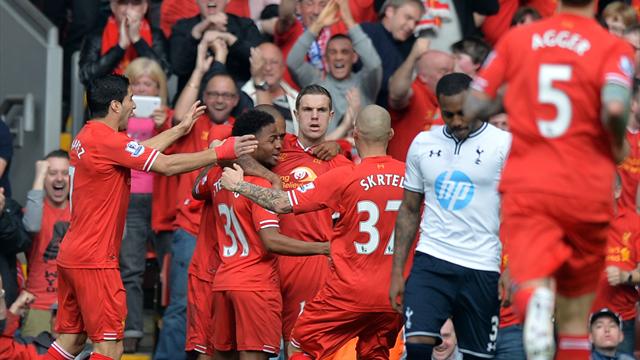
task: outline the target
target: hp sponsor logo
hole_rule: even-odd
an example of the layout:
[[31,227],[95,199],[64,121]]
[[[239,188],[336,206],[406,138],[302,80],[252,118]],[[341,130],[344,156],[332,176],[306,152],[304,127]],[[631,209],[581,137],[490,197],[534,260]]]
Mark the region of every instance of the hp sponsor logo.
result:
[[474,194],[475,186],[468,176],[459,171],[455,170],[456,171],[446,171],[442,173],[436,178],[435,187],[436,196],[441,206],[446,209],[451,210],[459,210],[465,208],[472,200]]

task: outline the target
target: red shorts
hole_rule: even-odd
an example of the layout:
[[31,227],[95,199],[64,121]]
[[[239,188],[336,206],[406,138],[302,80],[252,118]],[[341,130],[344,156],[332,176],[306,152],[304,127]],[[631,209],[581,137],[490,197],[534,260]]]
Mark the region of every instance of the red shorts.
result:
[[316,298],[305,306],[304,311],[297,320],[291,336],[291,344],[301,350],[313,359],[323,359],[333,354],[353,338],[358,337],[356,351],[359,359],[389,359],[389,351],[394,345],[403,325],[403,319],[400,314],[393,312],[355,312],[342,309],[332,305],[328,299]]
[[214,318],[214,329],[215,335],[214,346],[217,351],[260,351],[278,355],[280,348],[280,339],[282,302],[280,293],[276,291],[215,291],[214,296],[214,305],[215,309]]
[[124,325],[127,313],[126,293],[122,283],[119,269],[87,269],[65,268],[58,265],[58,309],[56,327],[58,333],[76,334],[86,332],[88,337],[94,342],[111,341],[123,339]]
[[213,337],[213,327],[211,323],[213,322],[213,283],[202,279],[190,273],[188,277],[187,304],[187,322],[185,350],[190,351],[194,350],[201,353],[209,355],[213,355],[213,348],[208,347],[209,342]]
[[281,289],[283,305],[282,320],[283,325],[282,330],[282,334],[285,342],[289,341],[293,327],[305,304],[311,302],[317,293],[324,284],[330,272],[328,258],[324,256],[294,257],[280,256],[278,259],[279,270],[281,282]]
[[612,213],[611,204],[572,199],[548,194],[522,193],[515,194],[505,193],[502,198],[502,230],[512,278],[516,284],[535,279],[554,277],[557,283],[557,292],[562,296],[573,297],[595,292],[600,275],[603,269],[606,252],[607,233]]

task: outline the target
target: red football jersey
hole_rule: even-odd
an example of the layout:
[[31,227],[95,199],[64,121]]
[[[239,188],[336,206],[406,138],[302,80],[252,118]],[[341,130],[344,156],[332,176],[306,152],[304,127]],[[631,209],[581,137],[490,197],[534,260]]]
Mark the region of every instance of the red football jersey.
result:
[[[201,169],[198,169],[193,171],[180,175],[178,184],[177,195],[177,210],[175,226],[179,227],[193,235],[197,235],[200,225],[200,219],[203,203],[194,199],[191,194],[196,179]],[[175,151],[181,153],[202,151],[208,149],[210,141],[217,140],[223,140],[231,135],[232,124],[236,121],[232,116],[227,123],[218,125],[211,122],[206,114],[197,119],[190,133],[184,137],[177,144],[179,148]]]
[[125,134],[117,131],[100,121],[90,121],[85,125],[72,143],[70,166],[70,197],[71,219],[70,227],[61,244],[57,261],[58,265],[69,268],[119,268],[119,253],[122,240],[125,219],[129,202],[130,186],[130,168],[149,172],[159,153],[157,150],[140,145]]
[[610,148],[609,135],[601,122],[601,90],[606,83],[615,83],[630,88],[633,74],[633,52],[630,45],[605,31],[594,19],[563,13],[541,21],[511,30],[501,39],[473,84],[473,88],[484,92],[493,98],[502,84],[508,84],[504,100],[513,136],[511,152],[504,171],[500,187],[501,191],[546,193],[610,203],[613,177],[615,169]]
[[[607,241],[607,249],[605,267],[611,265],[616,266],[625,271],[631,271],[635,269],[640,259],[639,255],[640,247],[640,219],[634,210],[619,209],[619,212],[611,224]],[[624,284],[616,286],[610,286],[606,278],[605,273],[600,280],[592,308],[593,312],[606,307],[620,314],[623,319],[627,320],[635,318],[636,312],[636,303],[638,299],[638,293],[634,286]]]
[[[279,227],[279,222],[277,214],[266,210],[245,197],[222,188],[220,181],[222,172],[221,168],[217,167],[215,173],[207,178],[206,183],[212,194],[215,224],[215,235],[218,240],[218,248],[220,260],[220,264],[216,272],[213,289],[215,291],[233,290],[256,291],[279,291],[280,288],[276,256],[267,251],[259,235],[259,230],[271,227]],[[264,187],[271,187],[270,182],[261,178],[249,176],[245,176],[244,181]]]
[[59,208],[52,207],[46,197],[43,202],[41,229],[34,237],[29,253],[28,262],[28,267],[27,290],[36,296],[35,301],[29,307],[41,310],[50,310],[52,304],[57,303],[57,270],[56,259],[49,256],[45,253],[48,247],[54,245],[53,242],[62,240],[60,238],[54,239],[54,227],[57,227],[59,232],[65,230],[68,225],[71,216],[69,207]]
[[[271,170],[281,177],[283,191],[295,189],[313,181],[319,176],[334,168],[353,164],[342,155],[338,155],[329,161],[320,160],[305,150],[296,136],[289,136],[285,138],[278,164]],[[290,237],[304,241],[329,241],[333,230],[332,209],[324,209],[308,214],[286,214],[280,215],[280,222],[281,232]]]
[[638,187],[640,179],[640,132],[636,131],[627,130],[626,135],[627,140],[630,146],[630,150],[629,154],[622,164],[618,168],[618,173],[620,177],[622,186],[622,192],[620,197],[618,200],[618,206],[620,207],[632,209],[636,207],[636,199]]
[[331,170],[310,183],[287,192],[295,214],[327,208],[342,214],[335,227],[331,245],[331,255],[334,265],[334,270],[318,295],[330,296],[336,305],[346,310],[367,312],[386,311],[392,312],[388,297],[392,262],[394,225],[403,195],[402,184],[404,180],[405,165],[389,156],[365,158],[358,166],[345,166]]

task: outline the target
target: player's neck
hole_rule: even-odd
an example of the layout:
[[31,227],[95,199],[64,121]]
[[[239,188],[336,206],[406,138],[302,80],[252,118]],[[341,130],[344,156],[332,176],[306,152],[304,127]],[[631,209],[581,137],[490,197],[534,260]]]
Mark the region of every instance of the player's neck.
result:
[[377,144],[370,145],[366,144],[357,144],[357,148],[359,156],[364,159],[365,158],[387,156],[386,146],[382,146]]
[[95,121],[103,122],[105,124],[116,131],[119,131],[119,115],[110,113],[105,116],[106,117],[93,119]]
[[308,138],[303,135],[299,135],[301,136],[298,136],[298,140],[304,149],[308,149],[309,148],[320,144],[324,142],[325,140],[325,136],[322,137],[314,140]]
[[571,14],[585,17],[589,18],[593,18],[595,13],[595,1],[590,4],[585,6],[574,6],[566,5],[561,2],[558,6],[558,13]]

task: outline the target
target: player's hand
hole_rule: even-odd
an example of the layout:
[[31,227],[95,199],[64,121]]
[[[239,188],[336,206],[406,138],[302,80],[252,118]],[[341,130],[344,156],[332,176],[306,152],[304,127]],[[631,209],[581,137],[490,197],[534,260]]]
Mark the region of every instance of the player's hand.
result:
[[152,120],[153,118],[155,128],[159,128],[163,126],[167,119],[167,115],[166,106],[162,106],[159,108],[155,109],[151,115]]
[[429,49],[430,45],[430,41],[428,38],[422,37],[418,37],[415,41],[410,54],[416,60],[426,53]]
[[18,316],[22,316],[28,308],[31,303],[35,300],[35,295],[25,290],[23,290],[18,297],[14,302],[9,309],[11,313]]
[[396,275],[392,273],[390,291],[389,295],[392,308],[397,312],[404,315],[404,310],[403,308],[404,298],[405,282],[402,274]]
[[339,7],[336,0],[330,0],[318,16],[314,23],[309,26],[309,31],[316,35],[325,27],[330,26],[336,23],[339,19],[338,14]]
[[242,155],[252,153],[257,148],[258,142],[253,135],[246,135],[238,137],[232,137],[225,139],[221,145],[214,148],[217,158],[217,162],[228,160],[232,160]]
[[242,167],[237,164],[233,164],[233,168],[229,167],[225,167],[222,174],[221,179],[221,183],[224,188],[230,191],[236,191],[238,185],[243,182],[244,173]]
[[605,270],[607,278],[609,285],[613,286],[617,286],[622,284],[626,282],[629,273],[620,269],[619,267],[615,266],[608,266]]
[[510,275],[508,268],[505,268],[503,272],[501,273],[498,284],[498,297],[501,302],[502,307],[507,307],[511,305],[512,295],[512,291]]
[[312,154],[319,159],[324,161],[328,161],[340,154],[342,150],[339,144],[335,141],[326,141],[314,147],[311,151]]
[[185,114],[180,122],[176,127],[181,130],[183,135],[188,134],[191,130],[197,119],[203,114],[206,109],[206,105],[199,106],[200,102],[199,100],[196,100]]

